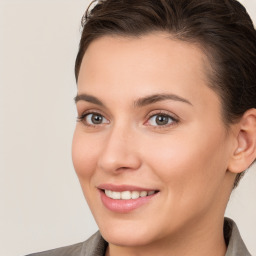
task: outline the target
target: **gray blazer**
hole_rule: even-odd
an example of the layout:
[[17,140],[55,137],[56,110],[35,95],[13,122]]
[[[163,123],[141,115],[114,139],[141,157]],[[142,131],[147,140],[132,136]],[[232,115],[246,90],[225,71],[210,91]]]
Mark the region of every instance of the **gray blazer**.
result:
[[[102,237],[99,231],[84,242],[64,247],[43,252],[27,255],[28,256],[104,256],[108,244]],[[228,218],[225,218],[224,233],[225,239],[228,246],[227,251],[225,256],[251,256],[246,247],[240,235],[239,231],[235,222]]]

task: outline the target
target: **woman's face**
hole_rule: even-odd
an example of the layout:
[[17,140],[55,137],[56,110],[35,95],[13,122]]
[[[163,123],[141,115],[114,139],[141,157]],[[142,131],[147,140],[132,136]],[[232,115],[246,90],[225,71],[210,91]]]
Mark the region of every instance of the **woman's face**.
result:
[[83,58],[78,81],[78,95],[76,99],[79,120],[75,130],[73,142],[73,162],[86,199],[104,238],[109,242],[120,245],[144,245],[183,234],[199,232],[200,228],[212,225],[213,220],[222,219],[232,185],[233,179],[227,169],[232,151],[233,136],[226,128],[222,120],[220,100],[216,93],[208,87],[206,74],[207,61],[200,49],[191,44],[171,39],[169,34],[154,33],[138,38],[104,36],[91,43]]

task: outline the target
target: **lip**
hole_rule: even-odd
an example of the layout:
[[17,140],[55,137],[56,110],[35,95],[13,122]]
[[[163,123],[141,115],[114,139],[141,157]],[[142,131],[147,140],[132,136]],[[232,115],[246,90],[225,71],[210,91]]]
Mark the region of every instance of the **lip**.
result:
[[154,191],[159,191],[158,189],[152,188],[144,188],[136,186],[130,185],[125,185],[127,184],[122,185],[106,184],[102,184],[97,187],[97,188],[101,190],[108,190],[120,192],[127,191]]
[[[103,184],[97,187],[100,194],[101,200],[104,206],[109,210],[116,213],[128,213],[137,209],[146,204],[150,203],[154,197],[158,195],[160,190],[146,188],[136,187],[138,186],[124,185]],[[152,190],[158,191],[158,193],[144,197],[140,197],[136,199],[123,200],[121,199],[114,199],[107,197],[104,191],[105,190],[110,190],[119,192],[128,191],[154,191]]]

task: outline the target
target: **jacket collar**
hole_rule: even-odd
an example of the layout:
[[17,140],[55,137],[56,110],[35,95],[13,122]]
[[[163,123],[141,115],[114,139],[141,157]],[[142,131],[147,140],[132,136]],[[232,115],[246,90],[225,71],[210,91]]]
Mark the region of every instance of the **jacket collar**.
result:
[[224,234],[227,245],[228,245],[226,255],[224,256],[242,256],[240,255],[247,256],[251,256],[251,255],[247,249],[242,239],[237,226],[234,221],[228,218],[225,218],[224,227]]
[[108,243],[104,240],[99,231],[96,233],[83,243],[83,244],[80,256],[104,256]]

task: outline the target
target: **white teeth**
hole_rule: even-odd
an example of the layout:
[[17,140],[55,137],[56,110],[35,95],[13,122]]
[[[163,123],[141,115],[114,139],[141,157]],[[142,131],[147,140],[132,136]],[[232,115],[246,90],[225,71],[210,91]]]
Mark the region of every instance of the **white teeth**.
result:
[[120,199],[125,200],[136,199],[140,197],[144,197],[152,195],[156,192],[154,191],[126,191],[120,192],[108,190],[105,190],[105,193],[107,197],[114,199]]
[[114,192],[113,190],[112,194],[112,198],[115,199],[121,199],[121,193],[119,192]]
[[132,199],[136,199],[139,198],[140,194],[138,191],[132,191],[132,196],[131,194]]
[[140,197],[144,197],[147,196],[147,192],[145,191],[141,191],[140,193]]
[[112,191],[108,190],[105,190],[105,194],[109,197],[112,197]]
[[129,191],[125,191],[121,192],[121,199],[126,200],[132,199],[131,198],[131,192]]

